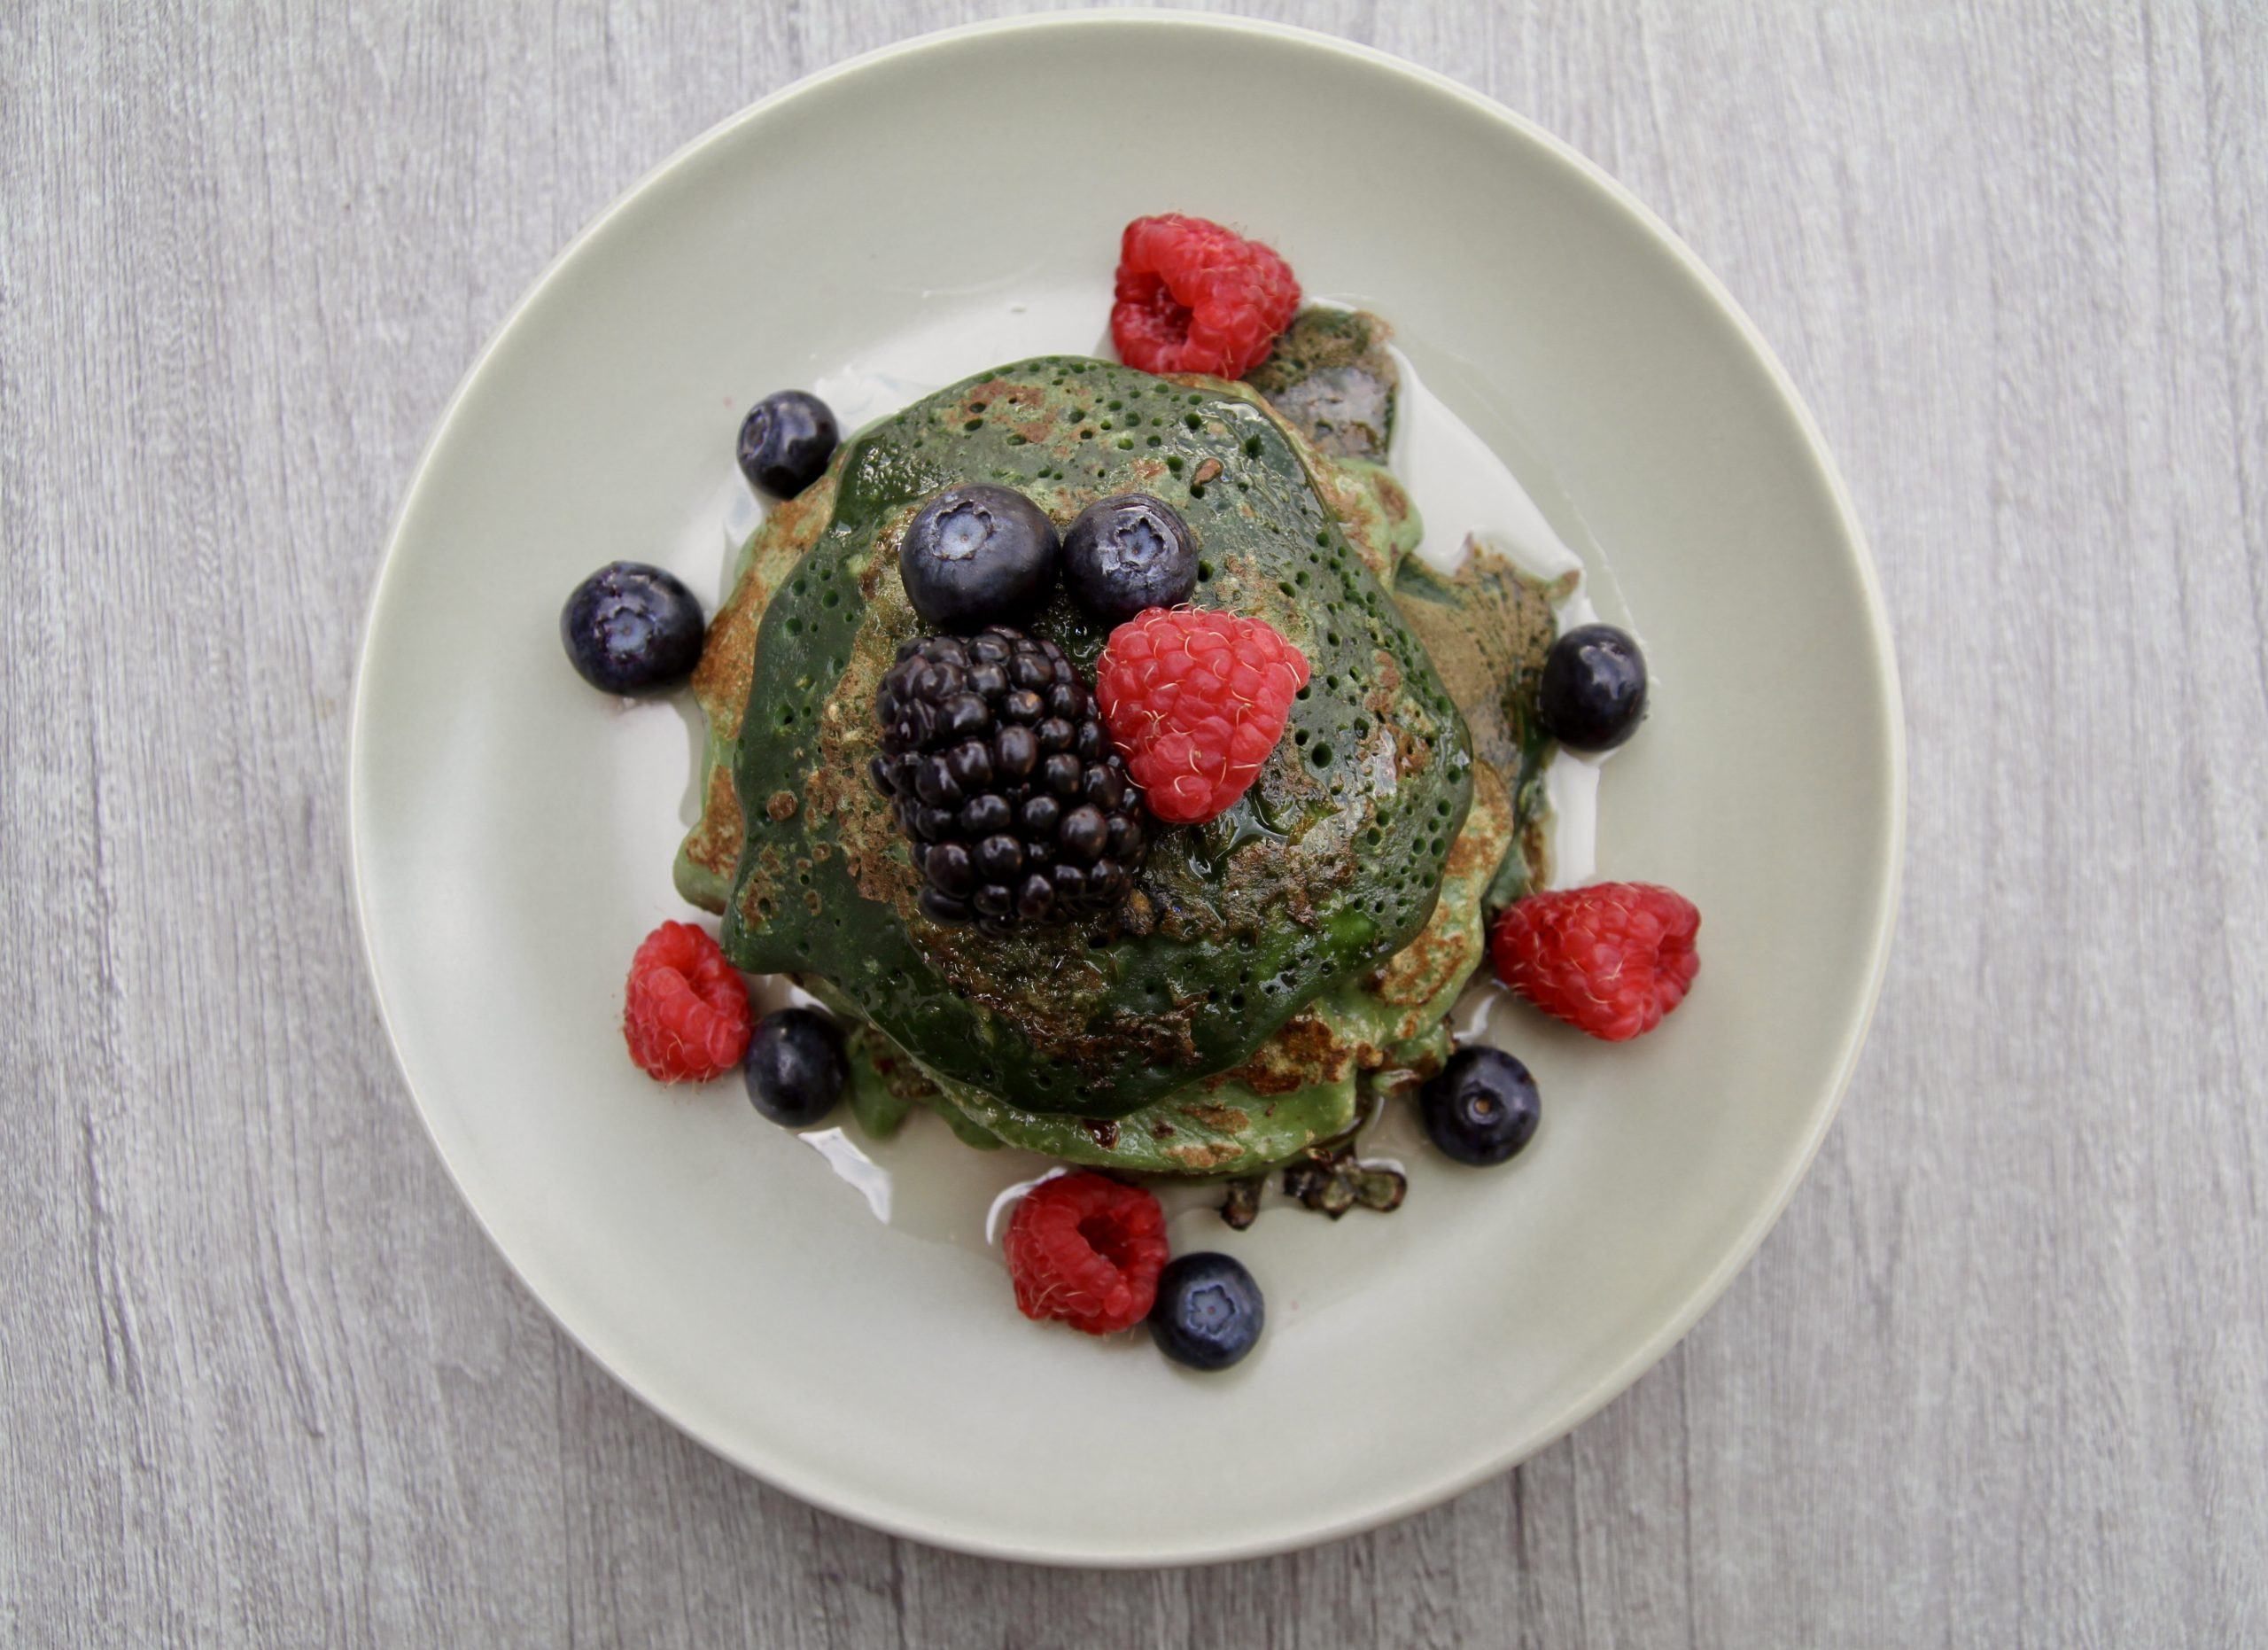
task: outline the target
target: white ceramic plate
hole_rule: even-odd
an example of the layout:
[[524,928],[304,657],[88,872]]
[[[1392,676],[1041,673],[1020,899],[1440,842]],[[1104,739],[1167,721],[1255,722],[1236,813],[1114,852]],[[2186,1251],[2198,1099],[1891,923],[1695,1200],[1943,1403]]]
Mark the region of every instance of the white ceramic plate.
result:
[[[1547,136],[1453,83],[1361,49],[1275,27],[1154,13],[1029,19],[927,38],[832,70],[750,109],[674,158],[587,230],[529,295],[466,377],[408,490],[372,602],[356,707],[351,800],[360,913],[382,1008],[421,1113],[462,1192],[526,1284],[602,1366],[689,1434],[775,1484],[863,1521],[956,1548],[1045,1560],[1158,1565],[1285,1549],[1418,1509],[1519,1460],[1608,1401],[1682,1336],[1755,1249],[1815,1152],[1862,1042],[1891,930],[1904,798],[1900,721],[1888,628],[1857,527],[1818,436],[1767,348],[1694,258],[1621,189]],[[1120,226],[1166,209],[1239,223],[1284,250],[1311,292],[1365,301],[1390,317],[1428,384],[1506,460],[1592,568],[1600,608],[1642,628],[1658,683],[1652,720],[1605,775],[1599,874],[1670,883],[1702,907],[1704,968],[1694,997],[1652,1038],[1606,1048],[1518,1010],[1499,1019],[1542,1084],[1545,1126],[1521,1160],[1488,1174],[1417,1160],[1408,1204],[1392,1218],[1271,1213],[1241,1236],[1192,1211],[1173,1238],[1237,1251],[1267,1286],[1271,1325],[1262,1351],[1224,1378],[1184,1374],[1133,1335],[1107,1344],[1018,1319],[983,1227],[999,1161],[951,1146],[926,1117],[877,1156],[896,1173],[889,1226],[806,1142],[761,1122],[729,1081],[695,1094],[658,1091],[628,1065],[617,1031],[624,967],[639,938],[680,907],[668,878],[697,741],[689,705],[625,705],[589,692],[561,656],[556,611],[584,573],[620,556],[672,564],[710,596],[747,507],[728,455],[740,412],[761,393],[966,336],[970,372],[1035,348],[1099,346]]]

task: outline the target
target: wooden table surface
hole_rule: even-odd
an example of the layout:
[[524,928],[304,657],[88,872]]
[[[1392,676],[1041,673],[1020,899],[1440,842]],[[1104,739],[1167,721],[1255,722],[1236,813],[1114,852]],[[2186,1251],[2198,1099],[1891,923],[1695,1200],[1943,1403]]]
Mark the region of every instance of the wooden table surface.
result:
[[1872,1045],[1819,1164],[1752,1266],[1681,1348],[1599,1417],[1518,1471],[1408,1522],[1303,1554],[1204,1571],[1080,1575],[970,1560],[869,1533],[744,1478],[661,1423],[569,1344],[493,1253],[423,1138],[377,1023],[350,919],[342,792],[360,613],[393,503],[453,384],[513,301],[575,229],[663,155],[748,100],[861,49],[994,9],[921,3],[94,6],[19,0],[0,9],[0,515],[4,532],[0,965],[0,1641],[836,1645],[2268,1644],[2268,15],[2260,5],[1461,4],[1251,8],[1364,39],[1468,81],[1561,134],[1635,189],[1700,252],[1775,342],[1837,454],[1881,564],[1907,692],[1914,800],[1902,926]]

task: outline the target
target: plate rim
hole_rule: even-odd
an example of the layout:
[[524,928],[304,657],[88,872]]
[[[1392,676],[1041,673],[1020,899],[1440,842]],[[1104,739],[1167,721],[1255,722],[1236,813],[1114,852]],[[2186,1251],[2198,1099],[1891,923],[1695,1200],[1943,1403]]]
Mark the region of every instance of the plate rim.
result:
[[[1295,25],[1178,9],[1104,8],[995,18],[925,32],[839,60],[790,82],[711,125],[649,168],[586,222],[522,292],[462,373],[401,488],[357,630],[345,797],[353,916],[365,976],[410,1107],[463,1206],[523,1290],[593,1364],[667,1424],[729,1465],[822,1510],[890,1535],[975,1556],[1052,1566],[1127,1569],[1223,1563],[1293,1552],[1371,1530],[1441,1504],[1540,1453],[1621,1396],[1691,1332],[1753,1258],[1801,1186],[1839,1113],[1877,1013],[1900,907],[1908,811],[1907,743],[1902,683],[1886,601],[1858,512],[1807,404],[1771,346],[1728,290],[1690,247],[1634,192],[1571,144],[1503,104],[1441,73],[1375,47]],[[798,99],[879,64],[974,36],[1093,27],[1096,24],[1260,35],[1348,58],[1405,79],[1507,128],[1568,168],[1637,224],[1722,315],[1767,375],[1841,529],[1837,550],[1856,573],[1884,712],[1884,771],[1889,817],[1869,918],[1874,936],[1862,994],[1800,1151],[1734,1242],[1644,1339],[1537,1430],[1418,1487],[1336,1518],[1240,1541],[1131,1550],[1073,1544],[1050,1548],[939,1528],[913,1511],[849,1493],[703,1434],[594,1350],[532,1283],[490,1222],[443,1143],[407,1064],[374,944],[363,837],[373,632],[389,594],[404,533],[471,392],[527,315],[590,241],[701,151]]]

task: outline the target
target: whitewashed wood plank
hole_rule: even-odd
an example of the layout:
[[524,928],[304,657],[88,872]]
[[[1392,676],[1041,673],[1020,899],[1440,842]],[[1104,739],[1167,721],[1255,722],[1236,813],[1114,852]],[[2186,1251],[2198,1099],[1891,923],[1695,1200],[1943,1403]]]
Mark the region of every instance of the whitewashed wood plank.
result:
[[1915,782],[1905,922],[1876,1042],[1820,1165],[1755,1265],[1681,1350],[1601,1417],[1517,1474],[1389,1530],[1266,1563],[1147,1576],[1060,1575],[955,1557],[860,1530],[739,1476],[654,1420],[556,1334],[485,1246],[409,1117],[360,979],[343,867],[344,714],[361,600],[390,505],[463,363],[566,237],[662,154],[753,97],[853,51],[1000,7],[813,3],[716,12],[634,0],[602,8],[367,6],[145,15],[36,4],[0,13],[0,529],[11,583],[0,673],[0,873],[15,893],[1,939],[0,1637],[11,1642],[565,1642],[859,1644],[2243,1643],[2267,1638],[2268,1253],[2268,27],[2258,7],[2158,5],[2121,15],[2042,6],[1280,5],[1251,9],[1375,41],[1503,97],[1614,169],[1693,242],[1773,339],[1818,414],[1874,537],[1906,671]]

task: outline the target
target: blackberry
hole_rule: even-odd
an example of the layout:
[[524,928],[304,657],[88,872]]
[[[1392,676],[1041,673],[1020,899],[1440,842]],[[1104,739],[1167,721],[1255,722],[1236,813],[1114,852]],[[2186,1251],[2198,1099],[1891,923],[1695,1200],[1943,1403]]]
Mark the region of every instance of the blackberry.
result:
[[1140,795],[1106,734],[1091,687],[1054,642],[995,624],[973,637],[928,636],[904,643],[874,696],[882,751],[868,766],[871,782],[892,803],[923,879],[920,910],[940,923],[976,923],[985,933],[1002,935],[1018,924],[1073,920],[1114,908],[1124,896],[1146,846],[1148,827]]

